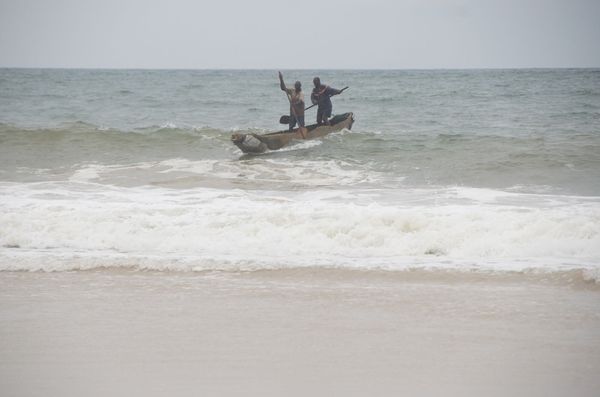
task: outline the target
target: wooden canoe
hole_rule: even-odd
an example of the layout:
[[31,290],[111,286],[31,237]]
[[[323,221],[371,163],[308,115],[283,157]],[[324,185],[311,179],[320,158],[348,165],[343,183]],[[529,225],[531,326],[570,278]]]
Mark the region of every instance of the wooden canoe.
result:
[[[297,128],[290,131],[287,130],[259,135],[260,134],[233,134],[231,138],[232,142],[245,153],[262,153],[268,150],[277,150],[287,145],[293,140],[303,140],[303,139]],[[331,118],[329,125],[319,125],[315,124],[307,126],[308,133],[306,139],[313,139],[322,137],[331,133],[340,131],[344,129],[351,129],[354,120],[353,113],[344,113],[346,114],[337,115]]]

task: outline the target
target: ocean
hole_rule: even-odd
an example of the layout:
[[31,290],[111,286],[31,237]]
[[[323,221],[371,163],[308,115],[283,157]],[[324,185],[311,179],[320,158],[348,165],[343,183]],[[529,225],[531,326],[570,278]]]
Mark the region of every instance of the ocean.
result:
[[[12,396],[240,396],[372,395],[455,396],[597,396],[600,384],[600,69],[470,70],[283,70],[288,85],[299,79],[308,93],[314,75],[336,88],[351,87],[333,100],[334,113],[354,112],[354,127],[316,140],[296,141],[280,150],[253,156],[245,155],[229,140],[233,133],[260,133],[287,128],[277,121],[290,110],[274,70],[90,70],[0,69],[0,394]],[[305,114],[309,122],[317,116],[313,108]]]
[[[259,156],[245,156],[229,141],[232,132],[266,132],[284,128],[277,120],[289,110],[285,95],[279,90],[276,70],[75,70],[1,69],[0,80],[0,270],[76,270],[100,267],[163,270],[245,270],[308,267],[402,270],[439,268],[456,270],[561,272],[576,269],[597,281],[600,274],[600,69],[362,71],[358,70],[283,71],[288,84],[300,79],[308,96],[315,75],[334,87],[351,86],[345,93],[334,98],[334,113],[354,112],[355,127],[319,140],[299,141],[284,149]],[[313,108],[305,115],[310,123],[316,115]]]

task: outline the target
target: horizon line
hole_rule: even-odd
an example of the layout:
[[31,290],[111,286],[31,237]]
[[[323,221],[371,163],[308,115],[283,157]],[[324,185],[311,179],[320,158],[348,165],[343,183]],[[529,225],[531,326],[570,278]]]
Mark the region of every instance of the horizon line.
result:
[[458,67],[454,68],[448,67],[416,68],[230,68],[226,67],[206,68],[169,68],[137,67],[73,67],[69,66],[65,67],[27,66],[0,66],[1,69],[50,70],[127,70],[131,71],[135,70],[158,71],[274,71],[279,70],[286,71],[313,71],[317,70],[321,71],[423,71],[476,70],[541,70],[574,69],[600,69],[600,66],[557,66],[559,67],[547,66],[515,67]]

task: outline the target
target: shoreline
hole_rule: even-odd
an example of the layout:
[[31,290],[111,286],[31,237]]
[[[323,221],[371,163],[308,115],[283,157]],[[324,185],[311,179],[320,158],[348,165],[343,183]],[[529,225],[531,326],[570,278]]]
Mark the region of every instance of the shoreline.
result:
[[198,277],[213,276],[232,279],[241,279],[254,277],[268,279],[288,280],[293,282],[297,279],[321,279],[334,281],[338,279],[362,279],[366,281],[411,282],[483,283],[526,283],[583,289],[600,292],[600,277],[596,268],[567,266],[563,269],[547,269],[536,266],[514,270],[467,266],[462,269],[455,264],[451,267],[427,266],[423,265],[406,267],[395,269],[387,267],[360,268],[345,266],[297,266],[277,268],[266,267],[262,268],[241,267],[184,267],[180,268],[164,267],[144,267],[139,265],[99,266],[95,264],[78,268],[67,269],[44,268],[24,269],[2,265],[0,274],[75,274],[102,274],[120,276],[133,275],[146,275],[150,277]]
[[161,272],[121,270],[96,270],[65,272],[0,272],[0,388],[10,394],[35,396],[116,395],[332,395],[388,395],[408,392],[414,395],[453,395],[593,396],[600,388],[600,292],[595,283],[559,284],[560,280],[518,275],[449,274],[417,272],[386,272],[310,269],[243,272]]

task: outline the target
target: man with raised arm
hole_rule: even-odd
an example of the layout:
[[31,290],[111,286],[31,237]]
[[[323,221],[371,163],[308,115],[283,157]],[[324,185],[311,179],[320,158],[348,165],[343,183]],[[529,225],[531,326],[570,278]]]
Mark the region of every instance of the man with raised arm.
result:
[[306,133],[304,117],[305,103],[300,81],[296,81],[293,88],[287,88],[284,83],[282,73],[279,71],[280,88],[287,94],[290,105],[290,112],[289,131],[292,131],[297,122],[299,127],[299,131],[303,138],[306,139]]

